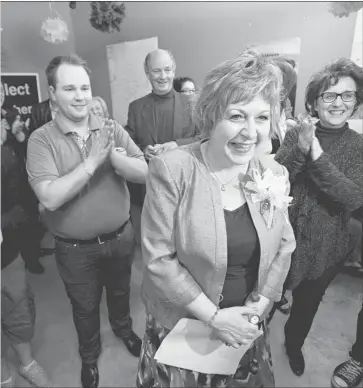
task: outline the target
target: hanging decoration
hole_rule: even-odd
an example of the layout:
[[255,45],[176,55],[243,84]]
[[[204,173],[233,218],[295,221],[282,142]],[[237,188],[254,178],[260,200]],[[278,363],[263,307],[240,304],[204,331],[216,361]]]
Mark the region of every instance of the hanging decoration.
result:
[[125,11],[126,8],[124,3],[111,1],[92,1],[91,4],[91,8],[92,10],[90,18],[90,24],[96,29],[103,32],[112,33],[120,31],[120,25],[123,20],[126,16]]
[[41,34],[44,40],[53,44],[59,44],[64,42],[68,40],[69,34],[68,28],[67,24],[57,12],[52,10],[51,2],[49,2],[49,5],[51,13],[51,17],[47,18],[42,24],[41,29]]
[[338,18],[347,17],[352,13],[356,12],[362,8],[363,6],[363,2],[347,1],[332,1],[334,2],[329,2],[328,9],[334,16]]

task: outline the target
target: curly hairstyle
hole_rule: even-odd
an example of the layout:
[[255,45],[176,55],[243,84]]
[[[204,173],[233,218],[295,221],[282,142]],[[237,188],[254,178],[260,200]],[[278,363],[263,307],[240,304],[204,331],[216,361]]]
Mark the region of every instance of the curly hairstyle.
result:
[[265,57],[259,51],[248,49],[236,58],[222,63],[210,71],[205,80],[194,110],[194,121],[204,137],[208,137],[218,121],[222,119],[226,110],[229,105],[243,102],[248,103],[258,96],[259,96],[271,105],[271,127],[270,136],[275,137],[278,132],[278,122],[280,118],[280,111],[282,84],[282,74],[279,68],[272,60]]
[[317,111],[315,109],[315,102],[324,91],[337,84],[340,79],[348,77],[352,78],[355,81],[357,89],[357,98],[353,113],[354,114],[363,101],[363,68],[357,65],[351,60],[347,58],[341,58],[327,65],[323,69],[312,76],[307,86],[305,93],[305,107],[308,113],[313,117],[318,117]]

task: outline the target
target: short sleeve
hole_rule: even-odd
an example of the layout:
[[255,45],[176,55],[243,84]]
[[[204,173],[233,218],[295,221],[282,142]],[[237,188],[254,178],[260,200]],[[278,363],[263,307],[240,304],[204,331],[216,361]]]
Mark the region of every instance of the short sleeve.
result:
[[56,165],[50,145],[43,133],[37,131],[32,133],[28,141],[27,154],[27,162],[26,166],[30,185],[34,188],[39,182],[46,181],[52,181],[60,177],[58,169]]
[[140,149],[135,143],[132,139],[129,134],[120,124],[116,123],[115,134],[115,146],[118,147],[122,147],[126,149],[127,153],[128,156],[137,158],[144,159],[144,155]]

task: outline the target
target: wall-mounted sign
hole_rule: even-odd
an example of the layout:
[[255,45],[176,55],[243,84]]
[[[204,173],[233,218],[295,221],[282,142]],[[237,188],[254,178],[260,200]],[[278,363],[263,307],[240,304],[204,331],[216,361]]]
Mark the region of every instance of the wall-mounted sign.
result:
[[31,110],[33,105],[41,101],[39,82],[39,75],[36,73],[1,73],[1,82],[3,87],[4,101],[2,108],[7,110],[10,109],[16,109],[22,117],[24,121],[31,116]]

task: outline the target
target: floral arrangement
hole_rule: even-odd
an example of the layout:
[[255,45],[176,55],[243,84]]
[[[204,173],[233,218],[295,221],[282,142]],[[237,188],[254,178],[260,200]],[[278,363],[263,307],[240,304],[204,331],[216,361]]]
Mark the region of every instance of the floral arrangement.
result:
[[245,184],[244,189],[250,193],[252,203],[261,202],[260,211],[262,215],[268,210],[269,212],[267,220],[267,227],[271,229],[273,218],[275,208],[282,210],[287,221],[287,209],[293,198],[285,194],[287,189],[285,176],[278,176],[274,175],[271,169],[266,169],[262,175],[257,169],[253,169]]
[[91,4],[92,13],[91,11],[90,21],[91,25],[96,29],[103,32],[112,33],[120,31],[120,25],[123,20],[126,16],[125,11],[126,8],[124,4],[120,2],[106,1],[93,1]]
[[329,11],[336,17],[342,18],[343,17],[348,17],[351,13],[356,12],[363,7],[363,2],[349,1],[334,1],[329,3]]
[[41,30],[41,34],[44,39],[45,40],[53,44],[59,44],[64,42],[68,40],[69,33],[67,23],[59,16],[53,17],[47,19],[42,23]]

